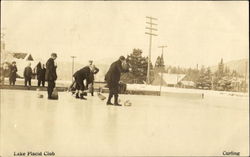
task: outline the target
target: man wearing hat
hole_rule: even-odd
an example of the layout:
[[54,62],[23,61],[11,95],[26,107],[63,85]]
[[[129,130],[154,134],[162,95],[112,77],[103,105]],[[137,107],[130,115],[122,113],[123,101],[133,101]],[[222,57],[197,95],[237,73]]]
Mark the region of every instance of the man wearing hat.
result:
[[114,96],[115,100],[114,99],[114,104],[116,106],[120,106],[122,105],[118,103],[118,92],[120,77],[122,72],[129,72],[129,69],[125,69],[121,66],[124,64],[126,64],[126,61],[124,56],[121,56],[118,60],[111,64],[111,65],[108,71],[105,76],[105,81],[107,82],[109,90],[109,95],[107,103],[107,105],[113,105],[111,102],[112,97]]
[[51,56],[46,63],[46,68],[45,79],[48,83],[47,91],[48,93],[48,99],[53,99],[52,96],[53,90],[55,87],[55,82],[57,78],[57,75],[56,70],[57,66],[56,66],[54,61],[57,57],[57,54],[56,53],[52,53]]
[[91,69],[90,74],[87,80],[86,88],[88,89],[89,87],[90,84],[90,92],[93,97],[94,95],[94,75],[98,73],[99,71],[99,69],[94,65],[92,60],[90,60],[89,63],[89,68]]
[[17,62],[13,61],[11,66],[10,67],[9,82],[9,84],[14,86],[16,81],[17,74],[17,70],[16,63]]

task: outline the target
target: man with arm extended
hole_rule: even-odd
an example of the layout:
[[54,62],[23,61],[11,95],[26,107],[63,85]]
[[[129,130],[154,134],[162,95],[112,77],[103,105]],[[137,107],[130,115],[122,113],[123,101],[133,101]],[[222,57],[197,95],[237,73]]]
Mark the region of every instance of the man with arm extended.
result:
[[116,106],[120,106],[122,105],[118,103],[118,92],[120,77],[122,72],[129,72],[129,69],[124,69],[122,68],[122,64],[126,64],[126,61],[124,56],[121,56],[118,60],[112,63],[106,75],[105,76],[105,81],[107,82],[109,90],[109,95],[108,100],[106,104],[109,105],[113,105],[111,102],[112,97],[114,96],[114,104]]

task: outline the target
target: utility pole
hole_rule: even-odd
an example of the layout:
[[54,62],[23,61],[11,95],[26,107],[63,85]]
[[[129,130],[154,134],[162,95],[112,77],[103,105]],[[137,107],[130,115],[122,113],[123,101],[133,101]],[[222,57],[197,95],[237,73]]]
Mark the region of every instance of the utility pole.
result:
[[146,27],[147,30],[148,28],[149,32],[145,32],[145,34],[149,35],[149,52],[148,61],[147,76],[147,84],[151,83],[150,82],[150,70],[151,56],[151,52],[152,40],[152,36],[157,36],[157,34],[154,34],[153,31],[157,31],[157,29],[155,28],[153,28],[153,26],[157,26],[157,24],[152,22],[154,21],[152,20],[158,20],[157,18],[146,16],[146,20],[147,19],[150,21],[145,23],[150,25],[148,26],[150,27]]
[[248,64],[246,60],[245,65],[245,76],[244,80],[245,84],[244,82],[245,86],[244,91],[247,92],[247,70]]
[[72,76],[71,74],[72,78],[72,82],[73,82],[73,78],[74,68],[74,58],[75,60],[76,56],[71,56],[72,60]]
[[161,60],[162,58],[161,62],[162,69],[161,70],[161,75],[160,88],[160,95],[161,97],[161,92],[163,77],[163,73],[164,65],[162,65],[163,64],[162,61],[164,57],[163,56],[164,52],[164,48],[168,47],[166,46],[162,46],[164,45],[157,47],[162,49],[162,55],[160,56],[162,56]]
[[5,50],[5,35],[4,31],[7,29],[4,27],[2,28],[1,26],[1,34],[0,32],[1,36],[1,54],[3,50],[4,52]]

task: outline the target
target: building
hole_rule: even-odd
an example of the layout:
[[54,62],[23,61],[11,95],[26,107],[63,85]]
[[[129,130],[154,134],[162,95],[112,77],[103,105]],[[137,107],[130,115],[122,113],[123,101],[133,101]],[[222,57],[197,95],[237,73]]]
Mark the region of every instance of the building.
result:
[[38,63],[38,61],[35,61],[32,55],[29,53],[14,51],[12,51],[6,50],[5,43],[3,39],[1,37],[1,66],[8,65],[9,65],[14,61],[15,61],[18,69],[17,73],[19,77],[23,77],[23,74],[25,67],[29,64],[27,63],[31,63],[32,70],[33,68],[34,70]]
[[180,85],[181,85],[181,81],[184,79],[186,75],[184,74],[174,74],[162,73],[162,77],[161,78],[161,73],[157,73],[155,76],[155,78],[152,83],[152,85],[160,85],[165,86],[176,87]]
[[184,88],[194,88],[195,87],[195,83],[192,81],[183,80],[182,82],[181,80],[181,87]]

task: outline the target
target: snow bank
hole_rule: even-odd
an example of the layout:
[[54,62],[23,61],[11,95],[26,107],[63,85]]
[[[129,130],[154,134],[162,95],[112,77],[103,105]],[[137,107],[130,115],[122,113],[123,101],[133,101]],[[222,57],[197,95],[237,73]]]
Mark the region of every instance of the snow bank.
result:
[[[218,95],[235,96],[248,97],[249,95],[249,93],[234,92],[220,91],[206,90],[196,89],[178,88],[172,87],[168,87],[162,86],[161,89],[162,92],[170,93],[174,93],[197,94],[214,95]],[[143,84],[127,84],[127,90],[131,90],[146,91],[160,91],[160,86],[156,86]]]

